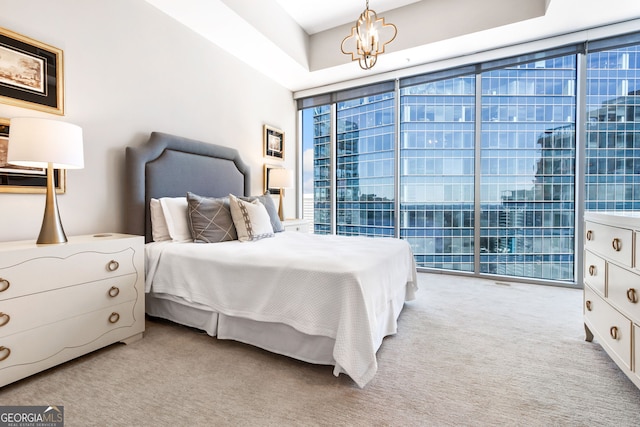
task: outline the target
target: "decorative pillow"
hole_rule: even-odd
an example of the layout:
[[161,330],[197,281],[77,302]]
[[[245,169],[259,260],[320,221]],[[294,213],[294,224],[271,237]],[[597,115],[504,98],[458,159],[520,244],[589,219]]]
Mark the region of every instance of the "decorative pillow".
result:
[[153,198],[150,201],[150,214],[152,230],[152,237],[155,242],[161,241],[172,240],[171,239],[167,225],[162,209],[159,199]]
[[229,198],[214,198],[204,197],[188,192],[187,195],[189,225],[192,239],[197,243],[213,243],[233,240],[237,240],[237,235],[230,210]]
[[284,227],[279,217],[278,210],[270,194],[267,192],[263,195],[259,196],[243,197],[239,197],[241,200],[250,201],[250,202],[256,199],[262,203],[266,209],[269,215],[272,227],[274,232],[280,232],[284,231]]
[[230,194],[229,197],[232,218],[240,241],[250,241],[275,236],[271,225],[271,221],[266,209],[260,201],[256,199],[250,202],[241,200],[235,196]]
[[187,214],[187,202],[186,197],[178,197],[172,198],[166,197],[159,199],[166,222],[170,237],[174,241],[179,242],[192,240],[191,233],[188,225]]

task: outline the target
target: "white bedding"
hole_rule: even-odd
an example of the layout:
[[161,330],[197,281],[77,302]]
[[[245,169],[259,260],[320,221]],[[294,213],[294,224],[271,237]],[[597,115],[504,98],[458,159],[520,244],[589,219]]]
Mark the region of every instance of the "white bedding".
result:
[[[274,322],[286,324],[305,334],[325,336],[334,339],[335,376],[344,371],[362,388],[377,372],[376,353],[384,336],[396,333],[396,319],[386,319],[392,299],[404,288],[406,301],[413,299],[417,287],[415,262],[409,245],[401,239],[334,236],[289,232],[282,232],[274,237],[251,242],[232,241],[212,244],[163,242],[148,243],[146,247],[146,291],[158,294],[170,294],[197,306],[206,307],[221,314],[264,322]],[[380,324],[386,324],[384,330],[379,329]]]

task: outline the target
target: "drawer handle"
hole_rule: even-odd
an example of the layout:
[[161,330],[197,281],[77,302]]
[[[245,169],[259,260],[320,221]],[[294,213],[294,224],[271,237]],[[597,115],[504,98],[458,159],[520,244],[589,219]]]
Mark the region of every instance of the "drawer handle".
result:
[[0,327],[2,327],[9,323],[10,319],[10,315],[6,313],[0,312]]
[[638,299],[636,290],[633,288],[629,288],[627,291],[627,297],[630,302],[635,304],[636,303],[638,302]]
[[10,284],[9,280],[0,278],[0,292],[3,292],[9,289],[10,285]]
[[593,237],[593,233],[592,230],[588,230],[586,234],[586,239],[589,241],[591,241]]
[[590,276],[595,276],[596,274],[596,266],[592,265],[590,265],[588,271]]
[[111,297],[115,297],[119,295],[119,288],[115,286],[113,286],[109,289],[108,294]]
[[117,261],[113,260],[111,260],[107,265],[107,269],[112,272],[117,270],[119,268],[119,264]]
[[112,312],[108,319],[110,323],[114,324],[118,322],[120,317],[120,315],[116,312]]
[[5,360],[10,356],[11,352],[12,351],[8,348],[3,346],[0,346],[0,361],[4,361]]
[[610,335],[614,340],[618,340],[618,327],[616,326],[612,326],[610,329]]
[[592,311],[592,302],[589,300],[588,299],[585,303],[586,308],[588,311]]
[[614,238],[612,242],[612,246],[613,248],[616,252],[620,251],[622,247],[622,243],[620,239],[618,238]]

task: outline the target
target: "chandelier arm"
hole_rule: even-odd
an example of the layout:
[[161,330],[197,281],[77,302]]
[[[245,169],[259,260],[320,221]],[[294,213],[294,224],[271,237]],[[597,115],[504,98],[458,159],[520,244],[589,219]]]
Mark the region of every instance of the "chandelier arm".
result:
[[[341,44],[341,50],[343,54],[350,55],[352,61],[358,61],[361,68],[367,70],[372,68],[377,62],[378,55],[385,52],[385,46],[395,40],[397,33],[397,27],[393,24],[386,24],[384,18],[378,18],[377,13],[373,10],[369,10],[369,0],[366,0],[366,8],[361,14],[351,30],[351,34],[344,38]],[[381,34],[378,29],[392,28],[393,34],[387,42],[380,39]],[[351,48],[345,46],[352,38],[355,44],[355,49]],[[353,50],[346,50],[348,48]]]

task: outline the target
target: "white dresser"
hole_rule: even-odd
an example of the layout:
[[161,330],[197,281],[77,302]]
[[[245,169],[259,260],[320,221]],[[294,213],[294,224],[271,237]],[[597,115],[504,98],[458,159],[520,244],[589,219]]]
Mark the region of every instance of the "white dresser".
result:
[[640,387],[640,239],[640,212],[623,212],[617,213],[585,212],[584,285],[584,317],[586,338],[589,342],[595,337],[614,361],[636,385]]
[[119,234],[99,234],[86,236],[70,237],[68,243],[60,245],[37,245],[33,242],[0,242],[0,387],[7,384],[113,343],[121,341],[128,343],[141,338],[145,327],[144,286],[144,237]]

